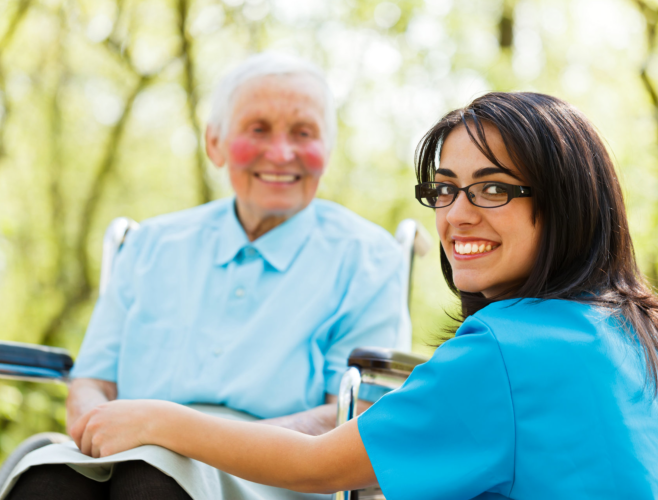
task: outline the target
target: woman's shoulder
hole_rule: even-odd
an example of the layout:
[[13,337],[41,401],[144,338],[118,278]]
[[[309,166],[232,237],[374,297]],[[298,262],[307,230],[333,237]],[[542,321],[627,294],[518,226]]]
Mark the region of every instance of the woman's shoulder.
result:
[[583,336],[597,335],[603,328],[607,329],[609,325],[609,313],[589,304],[571,300],[550,300],[526,298],[497,301],[487,306],[468,318],[458,332],[464,334],[477,325],[490,329],[499,342],[513,342],[519,340],[526,342],[531,339],[539,341],[544,340],[558,340],[562,338],[574,340]]
[[587,303],[573,300],[559,299],[522,298],[524,299],[512,299],[497,301],[490,304],[473,315],[477,317],[493,319],[502,318],[509,318],[512,314],[518,317],[524,317],[528,315],[535,317],[538,315],[556,319],[556,314],[561,315],[563,314],[580,316],[589,314],[594,310],[593,306]]
[[559,375],[553,371],[565,370],[573,375],[574,367],[586,365],[599,367],[598,371],[613,373],[618,366],[631,363],[634,371],[637,360],[633,346],[613,311],[579,301],[525,299],[502,301],[491,304],[469,317],[458,330],[457,336],[486,331],[493,337],[509,371],[509,377],[518,380],[536,372],[548,377]]

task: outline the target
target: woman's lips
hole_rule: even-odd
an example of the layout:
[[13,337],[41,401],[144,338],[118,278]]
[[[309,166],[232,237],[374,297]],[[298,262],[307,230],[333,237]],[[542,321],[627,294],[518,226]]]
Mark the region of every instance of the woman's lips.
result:
[[470,260],[474,258],[483,257],[488,255],[497,249],[501,244],[486,240],[469,239],[469,241],[453,241],[453,255],[458,260]]

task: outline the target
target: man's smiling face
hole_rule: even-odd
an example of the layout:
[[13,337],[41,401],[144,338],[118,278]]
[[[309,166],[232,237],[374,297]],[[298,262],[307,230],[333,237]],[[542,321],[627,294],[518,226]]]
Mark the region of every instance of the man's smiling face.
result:
[[324,94],[321,84],[310,74],[266,76],[249,81],[237,90],[228,130],[222,138],[209,133],[207,139],[208,154],[218,167],[227,163],[232,186],[235,190],[239,212],[261,218],[272,217],[290,217],[307,206],[314,197],[327,162],[326,134],[324,118]]

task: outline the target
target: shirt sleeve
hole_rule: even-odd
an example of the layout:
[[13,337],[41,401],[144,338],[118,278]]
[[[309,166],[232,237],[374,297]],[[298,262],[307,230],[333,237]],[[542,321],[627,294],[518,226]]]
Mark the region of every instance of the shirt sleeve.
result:
[[[393,348],[397,346],[397,341],[401,328],[409,323],[408,310],[402,297],[404,290],[404,268],[400,249],[393,243],[383,248],[379,247],[375,253],[366,251],[362,247],[359,258],[350,270],[349,285],[338,310],[332,319],[333,324],[329,347],[325,355],[325,393],[337,395],[339,391],[340,381],[347,368],[346,360],[354,348],[367,346]],[[371,401],[375,401],[389,390],[370,386],[362,386],[358,398]]]
[[141,228],[129,233],[125,242],[115,259],[110,282],[106,291],[97,301],[79,353],[71,373],[72,378],[93,378],[117,383],[117,369],[123,329],[130,306],[134,300],[133,274],[141,233],[145,230]]
[[470,317],[460,328],[459,335],[440,346],[430,361],[416,368],[402,387],[386,395],[358,418],[359,432],[386,500],[405,500],[411,498],[472,499],[485,492],[508,495],[513,484],[514,470],[515,424],[508,376],[496,339],[485,324]]

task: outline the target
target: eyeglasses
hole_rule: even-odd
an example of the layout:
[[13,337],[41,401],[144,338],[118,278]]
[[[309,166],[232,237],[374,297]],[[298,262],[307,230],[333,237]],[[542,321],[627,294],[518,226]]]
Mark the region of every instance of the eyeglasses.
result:
[[476,183],[460,188],[452,184],[437,182],[425,182],[415,186],[416,197],[421,204],[434,209],[447,207],[454,202],[461,191],[466,193],[468,201],[473,205],[482,208],[494,208],[506,205],[514,198],[531,197],[531,187],[521,186],[498,182],[485,181]]

